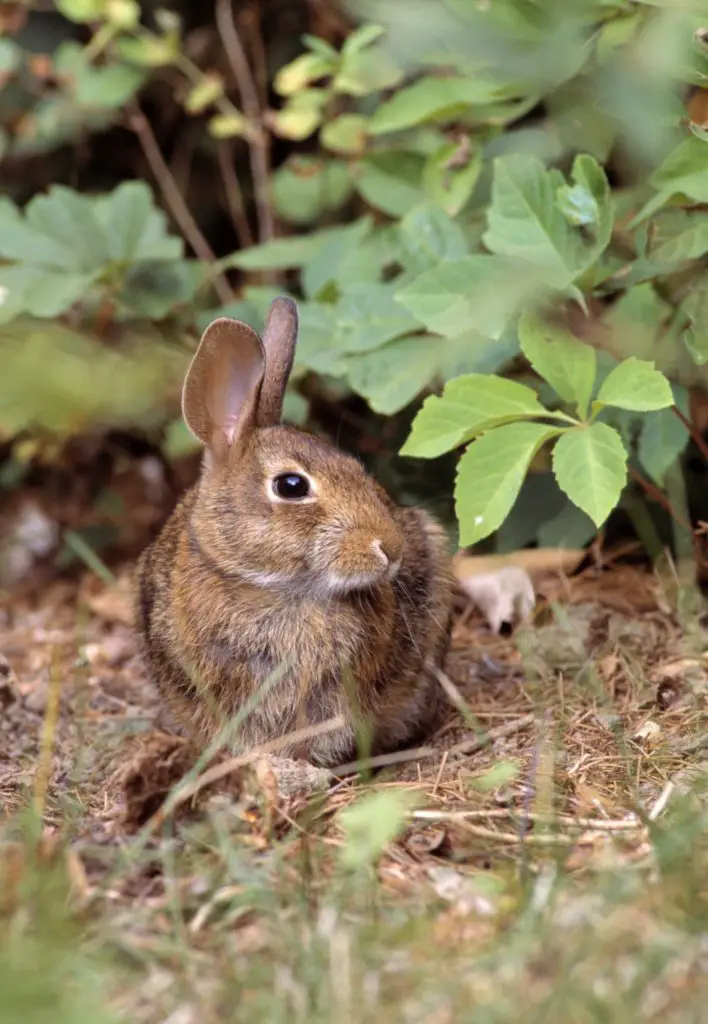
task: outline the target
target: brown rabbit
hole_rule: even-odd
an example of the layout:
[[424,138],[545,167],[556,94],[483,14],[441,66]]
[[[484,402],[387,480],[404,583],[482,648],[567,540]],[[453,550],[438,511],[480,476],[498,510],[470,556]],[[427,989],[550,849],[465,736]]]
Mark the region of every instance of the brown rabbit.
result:
[[397,507],[356,461],[319,438],[280,423],[285,390],[293,361],[298,329],[297,307],[291,299],[279,298],[271,306],[262,341],[250,327],[238,321],[217,318],[206,330],[183,383],[184,422],[206,448],[201,480],[181,500],[156,541],[145,551],[138,565],[138,620],[150,672],[171,710],[188,729],[209,740],[240,711],[235,744],[241,751],[340,715],[344,726],[278,752],[332,766],[355,755],[358,735],[368,736],[370,750],[381,753],[412,741],[435,725],[443,701],[435,672],[448,647],[454,579],[442,528],[422,510]]

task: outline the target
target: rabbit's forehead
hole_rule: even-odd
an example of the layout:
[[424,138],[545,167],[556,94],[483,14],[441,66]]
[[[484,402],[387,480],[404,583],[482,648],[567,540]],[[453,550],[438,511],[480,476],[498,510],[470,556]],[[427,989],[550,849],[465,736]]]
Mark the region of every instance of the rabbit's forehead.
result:
[[346,455],[319,438],[285,428],[262,431],[263,437],[259,439],[255,455],[260,466],[265,475],[272,476],[285,472],[304,472],[323,483],[330,481],[336,483],[343,479],[356,480],[359,484],[367,478],[363,468],[355,458]]

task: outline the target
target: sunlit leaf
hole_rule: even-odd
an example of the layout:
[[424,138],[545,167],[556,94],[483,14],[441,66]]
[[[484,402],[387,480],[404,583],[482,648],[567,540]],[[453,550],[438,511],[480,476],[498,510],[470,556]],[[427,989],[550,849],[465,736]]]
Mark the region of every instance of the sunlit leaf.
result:
[[602,525],[618,502],[626,482],[627,470],[627,453],[616,430],[604,423],[596,422],[589,426],[570,429],[555,444],[553,454],[553,468],[558,484],[571,500],[591,518],[598,528]]

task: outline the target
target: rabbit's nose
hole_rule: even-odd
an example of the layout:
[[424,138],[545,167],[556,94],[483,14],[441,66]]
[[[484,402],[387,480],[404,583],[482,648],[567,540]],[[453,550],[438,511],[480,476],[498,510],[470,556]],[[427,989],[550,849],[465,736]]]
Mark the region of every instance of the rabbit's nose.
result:
[[390,554],[386,549],[383,542],[379,539],[373,540],[371,545],[373,550],[385,566],[388,566],[391,560]]

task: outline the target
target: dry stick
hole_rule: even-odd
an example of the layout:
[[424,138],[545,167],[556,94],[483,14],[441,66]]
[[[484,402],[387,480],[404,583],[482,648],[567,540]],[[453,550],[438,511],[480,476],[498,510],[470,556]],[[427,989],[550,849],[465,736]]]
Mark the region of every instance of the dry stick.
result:
[[[645,828],[640,819],[620,819],[602,820],[590,818],[576,818],[570,815],[547,815],[531,812],[525,816],[531,821],[543,823],[555,823],[578,829],[614,832],[636,831]],[[412,817],[418,820],[436,822],[452,822],[476,820],[513,820],[521,815],[523,811],[508,809],[491,809],[489,810],[455,811],[419,810],[412,812]]]
[[213,766],[175,795],[167,812],[160,808],[153,816],[146,827],[146,832],[151,832],[161,825],[167,816],[206,786],[215,782],[252,763],[261,757],[275,752],[286,746],[299,743],[337,730],[344,726],[345,722],[342,716],[336,716],[321,723],[295,731],[268,742],[246,754],[233,757],[224,763]]
[[[386,766],[414,760],[420,760],[438,756],[441,752],[439,747],[426,746],[377,756],[347,763],[332,770],[334,774],[341,774]],[[446,752],[448,755],[467,754],[476,752],[490,745],[498,739],[506,738],[521,730],[534,722],[534,714],[528,714],[512,722],[495,728],[469,741],[464,741],[453,746]]]
[[221,142],[217,147],[217,156],[224,187],[227,204],[236,235],[241,249],[250,248],[253,244],[253,237],[246,213],[241,186],[234,168],[233,159],[233,145],[229,142]]
[[[149,122],[137,104],[133,101],[129,115],[129,124],[137,137],[149,166],[180,229],[199,259],[212,264],[216,262],[215,255],[199,228],[186,203],[162,154]],[[234,301],[234,295],[224,275],[219,275],[214,280],[214,286],[223,304]]]
[[269,186],[270,165],[269,154],[269,140],[262,123],[262,112],[255,83],[234,19],[231,0],[216,0],[216,21],[226,54],[240,93],[244,113],[253,131],[247,138],[258,221],[259,242],[266,242],[274,238],[274,219],[270,201]]

